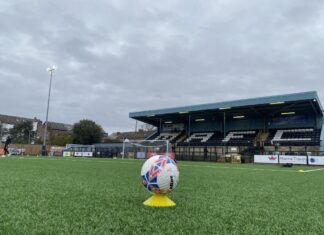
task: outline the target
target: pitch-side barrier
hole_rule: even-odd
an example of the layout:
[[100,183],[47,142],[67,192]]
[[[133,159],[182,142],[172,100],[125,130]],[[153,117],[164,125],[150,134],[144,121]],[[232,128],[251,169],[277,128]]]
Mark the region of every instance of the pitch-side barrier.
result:
[[268,155],[254,155],[254,163],[278,164],[288,164],[290,163],[296,165],[324,165],[324,156],[301,155],[285,155],[275,154],[272,154]]

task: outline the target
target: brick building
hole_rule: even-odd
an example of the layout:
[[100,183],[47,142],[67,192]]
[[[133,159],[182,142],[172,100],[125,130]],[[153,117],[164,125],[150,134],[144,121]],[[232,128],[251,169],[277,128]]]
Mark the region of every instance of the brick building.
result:
[[[43,139],[44,133],[45,123],[44,123],[39,119],[35,117],[36,118],[30,118],[15,116],[6,115],[0,114],[0,122],[1,126],[0,131],[0,137],[3,142],[7,137],[10,129],[20,122],[28,121],[33,123],[33,130],[36,134],[36,139]],[[51,135],[60,134],[72,134],[72,131],[73,125],[69,124],[52,122],[48,122],[48,136],[50,137]]]

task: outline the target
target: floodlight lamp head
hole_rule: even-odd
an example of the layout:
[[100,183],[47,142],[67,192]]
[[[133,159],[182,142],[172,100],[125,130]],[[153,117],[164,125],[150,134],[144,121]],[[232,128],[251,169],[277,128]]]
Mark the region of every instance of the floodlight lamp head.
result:
[[56,70],[57,70],[57,66],[53,65],[47,68],[48,73],[49,72],[52,72]]

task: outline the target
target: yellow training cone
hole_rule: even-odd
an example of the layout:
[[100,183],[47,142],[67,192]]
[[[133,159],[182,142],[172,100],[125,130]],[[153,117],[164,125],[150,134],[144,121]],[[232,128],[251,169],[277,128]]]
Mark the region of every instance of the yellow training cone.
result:
[[304,170],[300,169],[298,172],[304,173]]
[[171,207],[177,205],[174,202],[165,195],[161,195],[153,194],[150,198],[146,200],[143,204],[147,206],[156,207]]

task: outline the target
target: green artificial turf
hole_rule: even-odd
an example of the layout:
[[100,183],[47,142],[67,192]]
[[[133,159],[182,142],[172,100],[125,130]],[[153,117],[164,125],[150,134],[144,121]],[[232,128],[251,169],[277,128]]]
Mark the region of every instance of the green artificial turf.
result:
[[213,163],[179,162],[180,176],[179,185],[170,196],[178,205],[173,208],[152,208],[143,206],[142,202],[150,195],[140,183],[140,171],[143,161],[129,160],[45,158],[40,159],[28,157],[22,158],[10,157],[0,159],[0,234],[324,234],[324,170],[302,173],[298,172],[299,169],[311,170],[316,168],[299,167],[287,168],[269,165],[241,165]]

